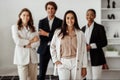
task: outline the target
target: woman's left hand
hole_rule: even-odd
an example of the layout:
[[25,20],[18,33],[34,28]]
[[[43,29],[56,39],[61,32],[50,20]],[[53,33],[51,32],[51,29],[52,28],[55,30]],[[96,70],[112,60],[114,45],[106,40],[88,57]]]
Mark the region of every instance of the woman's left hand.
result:
[[59,64],[63,64],[59,61],[56,61],[55,63],[57,67]]
[[81,76],[84,77],[85,77],[87,73],[86,68],[82,68],[81,72]]
[[29,44],[36,42],[40,39],[38,38],[40,37],[36,36],[35,37],[31,39]]

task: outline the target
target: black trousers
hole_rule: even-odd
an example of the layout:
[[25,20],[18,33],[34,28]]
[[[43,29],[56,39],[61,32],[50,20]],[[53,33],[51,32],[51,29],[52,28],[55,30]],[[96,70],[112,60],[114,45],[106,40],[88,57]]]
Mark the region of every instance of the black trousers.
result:
[[45,55],[40,55],[40,59],[39,68],[40,66],[39,71],[39,80],[45,80],[46,73],[49,61],[50,61],[51,57],[50,53],[50,49],[49,46],[48,46],[45,52]]

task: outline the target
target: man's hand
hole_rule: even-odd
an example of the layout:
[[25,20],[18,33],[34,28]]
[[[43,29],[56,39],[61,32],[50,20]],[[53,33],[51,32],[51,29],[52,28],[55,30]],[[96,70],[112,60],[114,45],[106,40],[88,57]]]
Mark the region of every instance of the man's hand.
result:
[[87,44],[87,51],[90,51],[91,47],[91,46]]
[[48,37],[49,33],[43,30],[44,29],[39,29],[39,33],[38,31],[39,35],[46,36]]

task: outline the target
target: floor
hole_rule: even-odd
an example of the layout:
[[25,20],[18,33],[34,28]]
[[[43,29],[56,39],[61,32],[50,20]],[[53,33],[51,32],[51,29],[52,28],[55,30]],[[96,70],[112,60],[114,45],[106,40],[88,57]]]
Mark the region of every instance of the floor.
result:
[[[0,69],[0,80],[19,80],[18,73],[17,74],[17,69],[13,68],[15,69],[10,68],[12,69]],[[49,69],[47,72],[46,79],[44,80],[58,80],[58,76],[55,76],[51,75],[51,72],[53,72],[53,69]],[[38,80],[39,80],[39,76],[38,75]]]
[[[0,80],[19,80],[18,73],[17,73],[17,68],[0,68]],[[58,80],[58,76],[54,76],[52,74],[53,73],[53,66],[51,65],[48,66],[48,69],[46,74],[46,80]],[[51,64],[51,60],[49,64]],[[38,76],[38,80],[39,80],[39,76]],[[39,68],[39,67],[38,67]],[[38,70],[39,71],[39,70]],[[38,73],[39,73],[39,72]]]
[[[0,80],[19,80],[19,77],[17,76],[0,76]],[[59,80],[57,76],[47,75],[46,74],[46,79],[44,80]],[[39,75],[38,78],[37,80],[39,80]]]

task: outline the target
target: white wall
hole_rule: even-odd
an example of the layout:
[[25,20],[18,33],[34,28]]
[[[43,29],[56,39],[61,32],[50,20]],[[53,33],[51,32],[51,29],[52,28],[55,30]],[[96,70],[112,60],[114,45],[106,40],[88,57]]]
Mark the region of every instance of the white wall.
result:
[[[47,1],[50,1],[48,0],[0,0],[0,68],[16,67],[15,66],[14,64],[13,66],[13,62],[14,46],[15,46],[11,37],[11,25],[16,23],[16,22],[18,19],[18,15],[21,9],[25,7],[30,9],[33,15],[35,26],[37,27],[39,19],[43,18],[47,15],[46,14],[44,6]],[[90,8],[94,8],[96,10],[97,14],[97,16],[96,20],[99,24],[100,22],[101,15],[100,13],[101,5],[100,0],[52,0],[55,1],[57,3],[58,7],[58,9],[56,15],[57,16],[61,18],[63,18],[63,16],[66,11],[67,10],[71,9],[75,11],[78,17],[80,27],[81,26],[82,26],[86,24],[85,14],[87,9]]]

